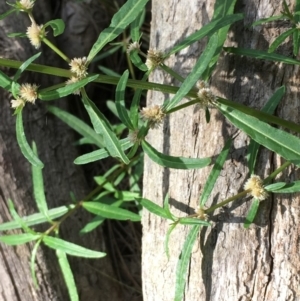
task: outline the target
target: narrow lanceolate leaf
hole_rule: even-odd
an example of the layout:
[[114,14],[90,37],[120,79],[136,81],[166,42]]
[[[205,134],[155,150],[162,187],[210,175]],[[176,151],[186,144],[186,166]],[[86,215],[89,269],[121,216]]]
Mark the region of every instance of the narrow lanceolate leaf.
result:
[[248,213],[246,217],[246,219],[244,223],[244,228],[249,228],[249,227],[253,221],[256,215],[259,205],[260,201],[257,199],[253,199],[251,206]]
[[[36,213],[29,216],[22,217],[21,220],[26,226],[30,226],[40,224],[48,221],[48,218],[43,215],[45,214],[40,213]],[[67,206],[64,206],[48,210],[48,215],[51,220],[58,218],[67,213],[67,212],[75,207],[75,205],[71,205]],[[0,225],[0,231],[3,231],[17,229],[21,228],[21,226],[19,222],[15,221],[10,221],[12,222],[8,222],[1,224]]]
[[132,51],[130,54],[130,59],[133,64],[139,69],[142,71],[146,72],[148,69],[144,62],[142,60],[140,56],[139,56],[137,51]]
[[151,160],[160,165],[165,167],[179,169],[195,169],[202,168],[210,164],[212,159],[208,158],[191,158],[177,157],[166,155],[162,153],[159,152],[154,148],[147,142],[146,141],[142,141],[142,147],[145,152],[149,157]]
[[179,224],[188,225],[199,225],[206,226],[210,226],[212,225],[208,222],[207,221],[196,218],[191,218],[187,217],[185,218],[180,218],[179,220]]
[[189,265],[190,261],[191,254],[193,246],[197,238],[197,236],[201,226],[197,225],[193,226],[188,235],[186,239],[177,264],[176,271],[175,295],[174,301],[182,301],[183,299],[186,282],[186,278]]
[[89,76],[77,82],[70,84],[68,84],[63,87],[48,91],[40,91],[38,94],[38,98],[44,101],[46,101],[55,100],[66,96],[69,95],[83,87],[89,83],[95,80],[98,76],[99,75],[92,75],[94,76]]
[[223,48],[226,52],[241,55],[242,55],[255,58],[258,59],[269,60],[277,62],[281,62],[285,64],[299,65],[300,61],[297,60],[292,58],[277,54],[273,53],[270,53],[258,50],[251,49],[247,49],[231,47],[225,47]]
[[134,129],[131,121],[128,114],[125,104],[125,91],[129,75],[129,71],[127,70],[126,70],[121,77],[118,83],[116,90],[116,108],[120,119],[126,126],[128,128],[132,130]]
[[277,183],[270,184],[264,187],[266,191],[271,192],[278,190],[286,186],[288,184],[284,182],[275,182]]
[[169,246],[169,242],[171,234],[175,228],[177,224],[176,223],[172,223],[174,224],[171,224],[166,234],[165,241],[164,245],[167,258],[169,259],[170,257]]
[[105,147],[112,157],[119,157],[126,165],[130,162],[121,147],[120,142],[116,136],[116,134],[112,131],[111,126],[106,118],[99,110],[89,98],[84,93],[82,100],[87,111],[89,115],[94,128],[97,133],[103,136],[105,143]]
[[0,242],[2,242],[8,245],[19,245],[23,244],[39,239],[41,235],[39,234],[24,233],[22,234],[16,234],[12,235],[0,236]]
[[41,239],[39,239],[35,244],[31,252],[31,256],[30,265],[31,274],[34,284],[37,289],[38,285],[35,269],[35,263],[36,259],[37,251],[40,245],[41,241]]
[[201,29],[190,35],[185,39],[174,47],[168,54],[168,56],[180,51],[181,50],[198,41],[208,35],[211,35],[216,32],[221,28],[229,25],[234,23],[235,22],[244,18],[243,14],[235,14],[233,15],[228,15],[224,17],[217,19],[214,20],[208,24],[203,26]]
[[300,150],[300,139],[295,136],[273,127],[261,121],[256,118],[243,113],[237,110],[235,110],[223,104],[218,103],[217,106],[227,119],[238,128],[242,130],[254,140],[272,151],[278,154],[289,161],[295,162],[299,162]]
[[164,200],[163,207],[168,217],[168,219],[175,220],[175,218],[172,214],[170,210],[169,199],[169,194],[167,193]]
[[231,139],[226,142],[226,143],[221,152],[217,158],[208,178],[204,186],[202,194],[201,193],[199,204],[200,202],[200,207],[203,207],[207,201],[209,196],[211,193],[214,187],[216,181],[222,169],[228,154],[232,140]]
[[14,8],[12,9],[11,9],[0,15],[0,20],[4,19],[4,18],[13,13],[16,11],[18,11]]
[[17,113],[16,120],[16,131],[17,141],[21,151],[24,156],[30,163],[36,167],[41,168],[45,167],[44,166],[44,165],[32,150],[27,142],[23,126],[22,114],[22,110],[21,110]]
[[0,87],[4,88],[6,90],[11,91],[11,87],[12,81],[7,75],[0,70]]
[[69,296],[71,301],[79,301],[79,297],[76,286],[75,280],[69,263],[67,258],[66,253],[60,250],[56,250],[56,256],[57,256],[61,271],[63,275],[68,291]]
[[106,256],[106,254],[102,252],[91,250],[75,244],[73,243],[68,242],[59,238],[49,236],[45,236],[44,238],[43,236],[43,243],[49,247],[53,249],[58,250],[64,252],[69,255],[87,258],[100,258]]
[[110,26],[102,31],[97,40],[93,46],[87,58],[88,62],[90,62],[106,44],[115,39],[118,35],[122,33],[127,26],[137,18],[140,13],[144,8],[148,0],[128,0],[118,11],[112,18]]
[[268,53],[271,53],[275,51],[284,41],[286,39],[291,35],[295,32],[293,31],[298,31],[298,29],[294,28],[293,28],[286,31],[277,37],[270,46],[268,50]]
[[18,70],[15,75],[13,79],[14,82],[17,82],[20,77],[20,75],[21,75],[23,71],[25,71],[28,66],[41,55],[41,52],[39,52],[28,59],[23,63],[22,64],[18,69]]
[[250,26],[255,26],[260,25],[264,23],[275,21],[283,19],[286,19],[286,17],[282,15],[277,15],[279,16],[273,16],[268,18],[264,18],[257,21],[251,24],[253,25]]
[[47,22],[43,27],[45,28],[49,26],[51,26],[53,30],[53,35],[56,36],[57,36],[63,33],[65,28],[65,24],[63,20],[61,19],[57,19]]
[[130,35],[133,42],[138,42],[140,38],[141,35],[140,30],[141,26],[142,26],[145,19],[145,15],[146,13],[144,8],[141,12],[135,19],[131,24],[130,29]]
[[[275,185],[274,184],[270,185],[266,186],[265,189],[269,191],[272,191],[272,193],[292,193],[299,192],[300,190],[300,181],[296,181],[294,182],[289,183],[285,183],[285,185],[280,188],[278,186],[276,187],[271,185]],[[279,183],[274,183],[277,184]],[[276,188],[278,189],[275,189]]]
[[210,39],[205,49],[196,63],[191,72],[184,81],[175,95],[168,104],[165,109],[167,111],[171,109],[177,105],[179,101],[181,101],[184,96],[192,89],[203,73],[204,73],[212,59],[215,53],[216,49],[218,45],[218,37],[215,33]]
[[48,111],[49,111],[60,119],[77,132],[84,137],[88,139],[89,143],[93,143],[99,147],[103,147],[104,145],[103,138],[98,134],[88,125],[80,119],[73,115],[57,107],[51,106],[47,106]]
[[[108,151],[105,149],[100,149],[95,151],[79,156],[74,161],[74,163],[80,165],[89,163],[97,161],[108,157],[109,155]],[[126,138],[121,140],[120,139],[121,148],[123,151],[129,149],[132,145],[133,147],[133,143]]]
[[[33,165],[32,166],[32,177],[33,185],[34,197],[38,208],[40,212],[46,216],[48,216],[48,208],[46,199],[45,195],[43,178],[42,169]],[[37,157],[38,155],[37,150],[35,142],[33,142],[33,152],[34,152]]]
[[124,220],[139,221],[142,219],[139,215],[127,210],[109,205],[101,203],[95,202],[84,202],[82,205],[86,210],[94,214],[107,218],[119,220]]
[[147,199],[143,198],[136,198],[137,201],[145,208],[150,212],[156,215],[166,219],[170,219],[173,220],[173,218],[170,218],[170,216],[166,211],[165,209],[159,206],[153,202]]
[[[265,113],[272,114],[273,114],[280,101],[284,95],[285,93],[285,87],[283,86],[276,90],[276,91],[264,106],[261,111]],[[259,146],[260,146],[258,143],[253,140],[251,140],[248,148],[246,157],[247,159],[249,171],[250,174],[253,174],[255,168],[257,155],[258,155]]]

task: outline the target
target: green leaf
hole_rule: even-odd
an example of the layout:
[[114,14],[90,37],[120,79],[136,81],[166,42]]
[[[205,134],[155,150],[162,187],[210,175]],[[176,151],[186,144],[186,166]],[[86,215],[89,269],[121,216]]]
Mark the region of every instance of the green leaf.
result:
[[192,89],[201,76],[205,71],[214,55],[217,47],[218,45],[218,38],[216,34],[210,38],[210,39],[205,49],[196,63],[191,72],[184,81],[175,95],[165,108],[166,112],[167,111],[171,109],[177,105],[179,101],[181,101],[184,96]]
[[30,163],[36,167],[41,168],[45,167],[44,166],[44,165],[32,150],[27,142],[23,126],[22,113],[22,109],[17,113],[16,120],[16,131],[17,141],[21,151],[24,156]]
[[[48,218],[47,218],[41,213],[36,213],[29,216],[22,217],[21,219],[23,224],[27,225],[25,226],[30,226],[40,224],[46,222],[48,222]],[[63,206],[56,208],[51,209],[48,211],[48,215],[51,220],[58,218],[67,213],[67,212],[75,207],[75,205],[71,205],[67,206]],[[19,222],[15,221],[11,221],[1,224],[0,225],[0,231],[4,231],[22,228]]]
[[221,28],[229,25],[244,18],[244,14],[234,14],[232,15],[228,15],[219,19],[214,20],[212,21],[208,24],[203,26],[201,29],[190,35],[185,39],[175,46],[168,54],[168,56],[180,51],[181,50],[198,41],[208,35],[211,35],[218,31]]
[[251,26],[255,26],[260,25],[264,23],[273,22],[271,21],[283,20],[287,18],[283,15],[279,15],[277,16],[273,16],[268,18],[264,18],[257,21],[252,24]]
[[130,191],[116,191],[114,194],[114,196],[115,198],[124,202],[133,201],[140,196],[140,194],[136,192]]
[[147,67],[138,54],[138,52],[136,51],[131,51],[130,54],[130,59],[133,64],[139,69],[144,72],[148,71],[148,68]]
[[169,248],[169,244],[170,236],[173,231],[175,228],[177,224],[175,223],[174,223],[171,225],[170,226],[166,234],[165,242],[164,244],[166,255],[169,260],[170,257]]
[[233,140],[229,139],[218,156],[212,169],[207,179],[205,184],[199,201],[200,207],[203,207],[207,201],[209,196],[210,195],[219,176],[224,164],[229,152],[232,141]]
[[275,51],[284,41],[287,38],[291,35],[298,29],[295,28],[293,28],[286,31],[277,37],[270,46],[268,50],[268,53],[271,53]]
[[124,209],[115,207],[110,205],[102,204],[104,203],[92,202],[83,202],[82,206],[88,211],[94,214],[107,218],[119,220],[124,220],[139,221],[142,219],[139,215]]
[[9,91],[11,91],[11,86],[13,81],[4,73],[0,70],[0,86],[6,90]]
[[200,225],[196,225],[191,228],[191,229],[186,239],[177,264],[176,271],[175,295],[175,297],[174,301],[182,301],[183,299],[187,273],[193,246],[197,238],[197,236],[201,226]]
[[300,139],[290,134],[276,128],[274,128],[267,124],[253,117],[231,108],[223,104],[218,103],[217,106],[219,109],[230,122],[243,131],[248,135],[255,141],[278,154],[289,161],[299,161],[300,151]]
[[259,205],[260,201],[257,199],[253,199],[253,201],[250,208],[245,220],[244,224],[244,228],[249,228],[249,227],[253,221],[256,215]]
[[14,8],[12,9],[11,9],[0,15],[0,20],[2,20],[8,16],[9,15],[15,12],[16,11],[18,11]]
[[24,233],[22,234],[16,234],[12,235],[0,236],[0,242],[2,242],[8,245],[13,245],[11,246],[24,244],[38,239],[41,237],[41,234]]
[[110,192],[115,192],[116,190],[116,189],[112,183],[110,182],[109,181],[107,177],[103,176],[98,176],[94,177],[94,179],[98,186],[104,187],[102,188]]
[[46,23],[43,27],[44,28],[51,26],[53,30],[53,34],[55,37],[63,33],[65,28],[65,24],[63,20],[61,19],[54,19],[56,20],[52,20]]
[[169,201],[169,194],[167,193],[165,197],[163,207],[165,212],[168,217],[168,219],[173,220],[175,220],[175,218],[172,214],[170,210]]
[[163,154],[159,152],[154,148],[147,142],[146,141],[142,141],[142,147],[145,152],[149,157],[151,160],[160,165],[165,167],[179,169],[195,169],[202,168],[209,165],[211,163],[211,159],[209,158],[192,158],[176,157]]
[[[42,169],[33,165],[31,166],[32,172],[32,177],[33,185],[34,197],[38,208],[41,213],[48,217],[48,208],[44,189],[44,185],[43,178]],[[36,156],[38,156],[37,149],[35,142],[33,140],[32,147],[33,151]]]
[[[75,159],[74,162],[75,164],[80,165],[89,163],[97,161],[108,157],[109,155],[108,151],[105,149],[100,149],[80,156]],[[123,151],[126,150],[132,146],[133,146],[133,143],[126,138],[121,140],[120,141],[121,148]]]
[[179,218],[179,224],[188,225],[199,225],[206,226],[210,226],[212,225],[208,222],[204,220],[198,219],[200,218],[192,218],[186,217],[184,218]]
[[57,256],[61,271],[63,275],[68,291],[69,296],[71,301],[79,301],[79,297],[76,286],[75,280],[69,263],[67,258],[66,253],[60,250],[56,250],[56,256]]
[[49,101],[58,99],[69,95],[76,91],[85,86],[89,83],[93,81],[98,78],[98,75],[93,75],[85,78],[77,82],[70,84],[68,84],[63,87],[48,91],[42,91],[44,90],[39,91],[38,96],[38,98],[44,101]]
[[96,133],[93,129],[80,119],[73,115],[57,107],[51,106],[50,105],[46,107],[50,112],[59,118],[69,126],[81,135],[86,138],[89,139],[90,143],[93,143],[99,147],[103,147],[104,143],[102,137]]
[[144,8],[148,1],[149,0],[128,0],[117,12],[112,18],[110,26],[102,31],[97,40],[93,46],[87,58],[88,62],[90,62],[104,46],[108,43],[113,40],[124,31],[127,26],[137,18],[140,13]]
[[[275,110],[285,93],[285,86],[283,86],[276,90],[276,91],[264,106],[261,111],[269,114],[273,114]],[[253,174],[255,169],[256,161],[257,156],[259,148],[259,144],[253,140],[251,140],[248,148],[246,157],[247,159],[249,171],[250,174]]]
[[69,255],[87,258],[100,258],[106,256],[106,254],[102,252],[91,250],[75,244],[73,243],[68,242],[59,238],[48,236],[44,236],[43,239],[43,243],[50,248],[61,251]]
[[281,55],[273,53],[270,53],[258,50],[251,49],[247,49],[231,47],[223,47],[224,51],[238,55],[242,55],[255,58],[258,59],[266,60],[270,60],[274,62],[281,62],[286,64],[299,65],[300,61]]
[[35,267],[35,263],[37,252],[38,249],[41,243],[41,239],[39,239],[35,244],[31,252],[31,256],[30,265],[31,274],[34,284],[37,289],[38,285],[38,284],[36,276]]
[[[272,191],[272,193],[295,193],[300,191],[300,181],[296,181],[289,183],[285,183],[285,185],[281,188],[278,186],[276,190],[275,189],[276,186],[271,186],[274,185],[274,184],[270,185],[266,186],[265,189],[269,191]],[[280,184],[278,183],[274,183],[276,184]]]
[[15,75],[13,79],[14,82],[17,82],[20,77],[23,71],[24,72],[26,70],[29,65],[41,55],[41,52],[39,52],[28,59],[23,63],[22,64],[18,69],[18,70]]
[[284,182],[275,182],[277,183],[270,184],[264,187],[265,189],[266,190],[270,192],[272,192],[282,188],[288,184]]
[[139,42],[140,36],[141,36],[140,31],[140,29],[143,24],[145,19],[145,13],[146,15],[145,8],[141,11],[141,12],[135,19],[131,24],[130,29],[130,35],[133,42]]
[[120,119],[126,126],[128,128],[132,130],[134,129],[128,114],[125,104],[125,91],[129,75],[129,70],[125,70],[118,83],[116,90],[116,108]]
[[105,142],[105,146],[107,150],[112,157],[119,157],[126,165],[130,162],[123,151],[119,141],[115,134],[111,129],[111,126],[106,118],[99,110],[92,101],[88,98],[86,94],[83,94],[82,100],[87,111],[89,115],[96,133],[101,134],[103,137]]
[[[156,215],[166,219],[170,219],[170,217],[170,216],[166,211],[165,209],[159,206],[153,202],[147,199],[143,198],[136,198],[137,201],[145,208],[150,212]],[[172,221],[174,219],[172,218],[171,218]]]

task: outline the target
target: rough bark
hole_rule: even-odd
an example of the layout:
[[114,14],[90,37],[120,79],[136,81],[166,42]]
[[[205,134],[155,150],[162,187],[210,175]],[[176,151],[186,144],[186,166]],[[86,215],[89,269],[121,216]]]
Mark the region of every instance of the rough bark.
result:
[[[24,110],[24,126],[26,130],[28,140],[35,139],[39,155],[45,166],[43,170],[46,194],[49,208],[70,204],[70,190],[78,200],[89,192],[89,188],[86,182],[83,171],[72,163],[78,153],[73,144],[74,140],[73,132],[64,124],[46,111],[45,104],[37,101],[36,105],[27,105]],[[32,245],[24,245],[12,248],[1,243],[0,248],[0,301],[31,300],[65,300],[69,299],[54,251],[41,247],[38,253],[36,266],[38,281],[40,286],[37,290],[33,284],[29,266],[30,256]],[[0,165],[0,222],[11,220],[7,203],[8,199],[12,199],[18,212],[22,216],[31,214],[37,211],[33,197],[30,165],[22,155],[17,144],[15,136],[15,117],[10,107],[10,95],[1,88]],[[87,260],[79,258],[70,258],[72,269],[74,273],[80,296],[80,300],[120,300],[118,286],[111,279],[115,277],[111,265],[110,259],[108,257],[98,260]],[[10,16],[0,23],[1,56],[12,59],[25,60],[36,52],[26,39],[8,39],[7,34],[13,32],[22,32],[29,25],[28,18],[21,14]],[[79,236],[79,231],[92,216],[81,212],[66,221],[60,232],[63,238],[94,250],[106,251],[102,230],[96,231],[89,235]],[[53,12],[49,1],[36,1],[35,13],[40,24],[50,20]],[[36,83],[44,87],[57,83],[57,78],[46,76],[28,74],[21,79],[27,82]],[[42,64],[59,66],[60,59],[47,48],[42,48],[43,56],[38,62]],[[1,2],[0,7],[1,13],[9,9],[5,2]],[[66,109],[68,106],[66,100],[55,103]],[[15,70],[5,70],[5,72],[13,75]],[[45,227],[37,229],[44,232]]]
[[[210,218],[213,223],[212,227],[203,229],[193,249],[188,275],[184,300],[236,300],[271,301],[300,300],[299,280],[300,264],[299,248],[300,224],[299,210],[300,200],[299,195],[272,195],[260,204],[258,215],[253,225],[247,230],[243,228],[243,222],[251,203],[249,198],[242,199],[213,214]],[[172,155],[199,158],[218,155],[228,137],[236,135],[229,155],[209,201],[208,206],[240,192],[248,176],[245,156],[249,140],[246,135],[229,124],[216,109],[211,110],[211,120],[208,125],[205,120],[205,113],[195,107],[189,107],[166,118],[161,128],[150,131],[147,139],[155,148],[164,153]],[[282,83],[287,86],[287,92],[276,113],[279,116],[295,122],[299,122],[300,112],[298,66],[290,66],[224,54],[222,54],[211,81],[211,87],[218,96],[233,100],[259,109]],[[164,240],[170,223],[144,210],[143,224],[142,276],[144,300],[174,300],[176,266],[183,243],[190,228],[179,225],[171,235],[170,244],[170,257],[168,261],[164,248]],[[170,195],[171,211],[178,216],[185,216],[193,213],[198,204],[198,199],[211,168],[187,171],[163,168],[146,158],[144,174],[144,196],[162,206],[166,192]],[[151,48],[167,50],[185,37],[209,22],[213,12],[214,1],[201,0],[183,1],[163,1],[152,0]],[[273,24],[268,26],[248,27],[251,23],[258,19],[280,14],[282,1],[257,0],[253,1],[239,1],[235,11],[245,13],[245,19],[232,27],[226,45],[266,50],[268,45],[280,31],[286,29]],[[166,63],[183,76],[187,76],[205,46],[204,42],[200,41],[175,56],[170,57]],[[256,174],[264,177],[282,164],[284,160],[264,149],[259,152],[259,161]],[[151,91],[148,95],[148,105],[161,104],[171,96]],[[289,169],[277,177],[281,181],[291,181],[299,179],[299,170]],[[159,69],[152,74],[151,81],[172,84],[172,79]],[[286,55],[292,55],[291,44],[287,43],[279,50]]]

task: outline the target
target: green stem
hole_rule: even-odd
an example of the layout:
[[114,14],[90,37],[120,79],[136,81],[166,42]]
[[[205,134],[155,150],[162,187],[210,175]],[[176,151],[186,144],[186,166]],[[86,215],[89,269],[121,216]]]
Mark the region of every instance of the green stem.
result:
[[265,185],[267,184],[273,179],[281,172],[286,168],[292,164],[292,162],[288,161],[283,164],[277,169],[272,173],[265,179],[264,178],[263,184]]
[[61,51],[51,42],[46,38],[44,37],[42,40],[43,42],[55,52],[64,60],[69,63],[70,61],[70,59]]
[[246,196],[250,191],[250,189],[249,189],[241,192],[236,195],[229,198],[220,203],[215,205],[216,206],[211,206],[211,207],[205,210],[204,209],[205,213],[209,213],[212,212],[218,208],[219,208],[226,205],[227,204],[239,198]]

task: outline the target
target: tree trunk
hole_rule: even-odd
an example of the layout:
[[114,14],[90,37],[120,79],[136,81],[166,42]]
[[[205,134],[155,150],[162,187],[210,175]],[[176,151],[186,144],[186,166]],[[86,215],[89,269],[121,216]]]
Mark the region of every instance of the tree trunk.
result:
[[[260,204],[258,214],[250,229],[243,229],[243,222],[251,203],[249,198],[241,199],[214,213],[209,218],[213,227],[203,228],[193,248],[184,297],[185,301],[206,300],[235,300],[272,301],[300,300],[299,280],[300,264],[299,248],[300,222],[299,208],[300,202],[299,194],[277,195],[271,196]],[[245,156],[249,140],[246,135],[229,124],[216,109],[211,109],[211,121],[207,124],[205,120],[205,112],[194,107],[189,107],[167,117],[160,128],[151,130],[147,137],[148,142],[161,152],[175,156],[199,158],[217,156],[228,138],[236,135],[229,155],[207,205],[215,204],[241,191],[248,176],[247,162]],[[293,66],[235,56],[222,53],[210,84],[216,95],[260,109],[274,92],[283,84],[287,86],[287,92],[276,113],[280,117],[299,123],[300,113],[298,66]],[[170,259],[165,255],[164,242],[170,223],[144,210],[143,218],[142,276],[144,300],[174,300],[176,266],[185,238],[191,227],[178,225],[172,233],[169,244],[170,252]],[[152,162],[146,156],[144,175],[144,196],[162,206],[165,195],[169,193],[172,213],[179,217],[193,214],[211,168],[187,171],[163,168]],[[151,49],[167,50],[174,45],[209,22],[213,14],[214,0],[164,1],[152,0]],[[285,28],[270,25],[249,27],[255,20],[281,14],[282,1],[247,1],[238,1],[236,12],[245,13],[245,18],[231,28],[226,45],[265,50],[268,46]],[[200,41],[195,43],[189,48],[169,58],[166,64],[186,77],[204,48],[206,43]],[[264,178],[283,163],[283,159],[265,149],[261,149],[256,174]],[[161,104],[171,96],[152,91],[148,95],[148,105]],[[174,83],[162,70],[157,69],[152,74],[151,81],[168,84]],[[291,168],[278,176],[279,181],[291,181],[299,179],[299,171]],[[286,43],[280,50],[282,54],[292,55],[291,43]]]
[[[36,105],[26,105],[23,119],[28,141],[35,140],[38,148],[39,156],[45,165],[43,172],[47,200],[49,208],[71,204],[70,193],[72,191],[78,201],[90,191],[82,169],[74,165],[73,161],[78,155],[77,151],[73,144],[74,140],[74,134],[68,127],[55,117],[47,112],[44,103],[37,101]],[[36,266],[38,281],[40,286],[37,290],[33,284],[29,265],[32,246],[28,244],[16,247],[12,247],[1,244],[0,265],[0,301],[31,300],[69,300],[67,292],[54,251],[47,248],[41,247],[38,253]],[[18,212],[22,216],[31,214],[37,211],[33,196],[30,165],[21,153],[15,138],[15,117],[10,106],[11,95],[1,89],[1,93],[0,166],[0,222],[11,220],[7,203],[8,199],[12,199]],[[118,285],[112,279],[114,275],[109,257],[98,260],[91,260],[78,258],[70,259],[73,272],[80,296],[80,300],[120,300]],[[24,61],[36,52],[26,39],[10,39],[6,37],[8,33],[25,31],[26,27],[30,25],[27,17],[23,14],[14,14],[2,21],[0,27],[1,53],[3,57]],[[102,230],[93,231],[90,235],[79,236],[79,231],[91,217],[82,211],[65,222],[60,232],[61,238],[95,250],[106,251]],[[50,2],[38,0],[36,4],[35,11],[39,24],[43,24],[53,18]],[[54,77],[28,74],[23,77],[23,81],[37,84],[43,87],[47,87],[58,82]],[[43,56],[38,63],[54,66],[59,66],[61,60],[48,49],[43,47]],[[0,13],[7,11],[10,7],[3,1],[0,5]],[[67,109],[68,105],[61,100],[55,104]],[[17,70],[5,70],[12,76]],[[37,230],[45,231],[45,226]]]

